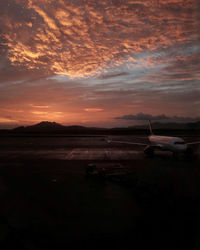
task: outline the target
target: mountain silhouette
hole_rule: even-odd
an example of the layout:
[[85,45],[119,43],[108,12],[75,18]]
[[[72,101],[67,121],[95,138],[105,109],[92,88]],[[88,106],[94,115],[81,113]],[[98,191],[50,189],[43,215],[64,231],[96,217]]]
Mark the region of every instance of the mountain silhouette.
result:
[[88,128],[81,126],[74,125],[72,126],[65,126],[55,122],[43,121],[39,123],[34,125],[23,127],[25,126],[21,126],[13,129],[13,131],[18,132],[41,132],[60,131],[79,130],[83,130],[88,129]]
[[[6,133],[6,131],[9,133],[24,134],[22,133],[27,134],[31,133],[35,134],[39,133],[40,134],[69,134],[67,135],[74,134],[110,134],[108,133],[118,134],[123,133],[121,134],[142,133],[146,132],[145,133],[149,131],[149,127],[146,125],[137,126],[123,127],[109,128],[87,127],[75,125],[69,126],[65,126],[55,122],[43,121],[42,122],[29,126],[23,126],[19,127],[9,130],[2,130],[1,133]],[[162,131],[168,130],[168,131],[172,130],[181,131],[187,130],[194,131],[199,131],[200,129],[200,121],[196,121],[198,122],[188,123],[161,123],[157,122],[152,124],[153,128],[153,130]]]
[[54,122],[43,121],[39,123],[31,126],[25,127],[27,128],[31,128],[38,129],[36,128],[43,129],[62,129],[66,127],[58,123]]

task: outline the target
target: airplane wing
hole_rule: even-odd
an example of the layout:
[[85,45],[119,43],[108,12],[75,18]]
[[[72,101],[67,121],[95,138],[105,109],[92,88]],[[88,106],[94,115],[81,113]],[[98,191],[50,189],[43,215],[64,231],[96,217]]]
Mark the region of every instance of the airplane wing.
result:
[[197,142],[191,142],[185,144],[190,145],[200,144],[200,141],[195,141]]
[[113,142],[116,143],[129,144],[135,145],[146,146],[150,144],[141,143],[133,142],[119,141],[115,141],[114,139],[114,141],[110,139],[105,140],[109,143]]

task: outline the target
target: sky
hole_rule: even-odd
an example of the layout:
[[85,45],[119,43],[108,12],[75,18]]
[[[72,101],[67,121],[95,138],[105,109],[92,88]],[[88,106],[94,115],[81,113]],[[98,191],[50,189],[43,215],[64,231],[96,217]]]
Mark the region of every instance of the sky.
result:
[[200,115],[200,2],[195,0],[54,0],[0,0],[0,128],[10,128],[23,125],[27,126],[42,121],[54,121],[66,125],[73,125],[107,127],[130,126],[143,122],[148,118],[152,120],[186,122],[198,120]]

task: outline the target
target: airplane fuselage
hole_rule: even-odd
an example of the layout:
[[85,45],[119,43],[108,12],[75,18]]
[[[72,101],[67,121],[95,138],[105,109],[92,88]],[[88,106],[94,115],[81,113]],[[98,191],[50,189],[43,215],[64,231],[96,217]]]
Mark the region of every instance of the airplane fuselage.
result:
[[182,138],[176,137],[160,136],[156,135],[152,135],[148,137],[148,138],[150,142],[150,147],[152,147],[154,149],[170,151],[176,153],[181,153],[181,152],[185,153],[187,150],[187,145]]

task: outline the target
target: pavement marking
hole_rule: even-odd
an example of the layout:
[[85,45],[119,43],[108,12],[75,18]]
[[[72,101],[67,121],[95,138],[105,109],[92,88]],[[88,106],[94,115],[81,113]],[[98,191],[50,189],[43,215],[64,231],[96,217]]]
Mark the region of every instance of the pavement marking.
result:
[[101,159],[103,160],[108,159],[112,160],[123,159],[134,159],[142,152],[140,151],[130,150],[126,150],[106,149],[85,149],[77,148],[70,151],[65,157],[66,160],[96,160]]
[[10,158],[15,158],[27,156],[31,155],[32,156],[37,158],[42,157],[42,158],[55,159],[76,160],[107,160],[128,159],[135,159],[138,155],[142,153],[142,151],[117,149],[109,148],[103,148],[105,149],[97,148],[91,149],[85,148],[87,149],[81,148],[75,148],[71,150],[64,149],[60,150],[36,150],[38,151],[33,150],[21,151],[22,150],[17,151],[17,150],[12,151],[0,152],[0,156],[6,156]]

